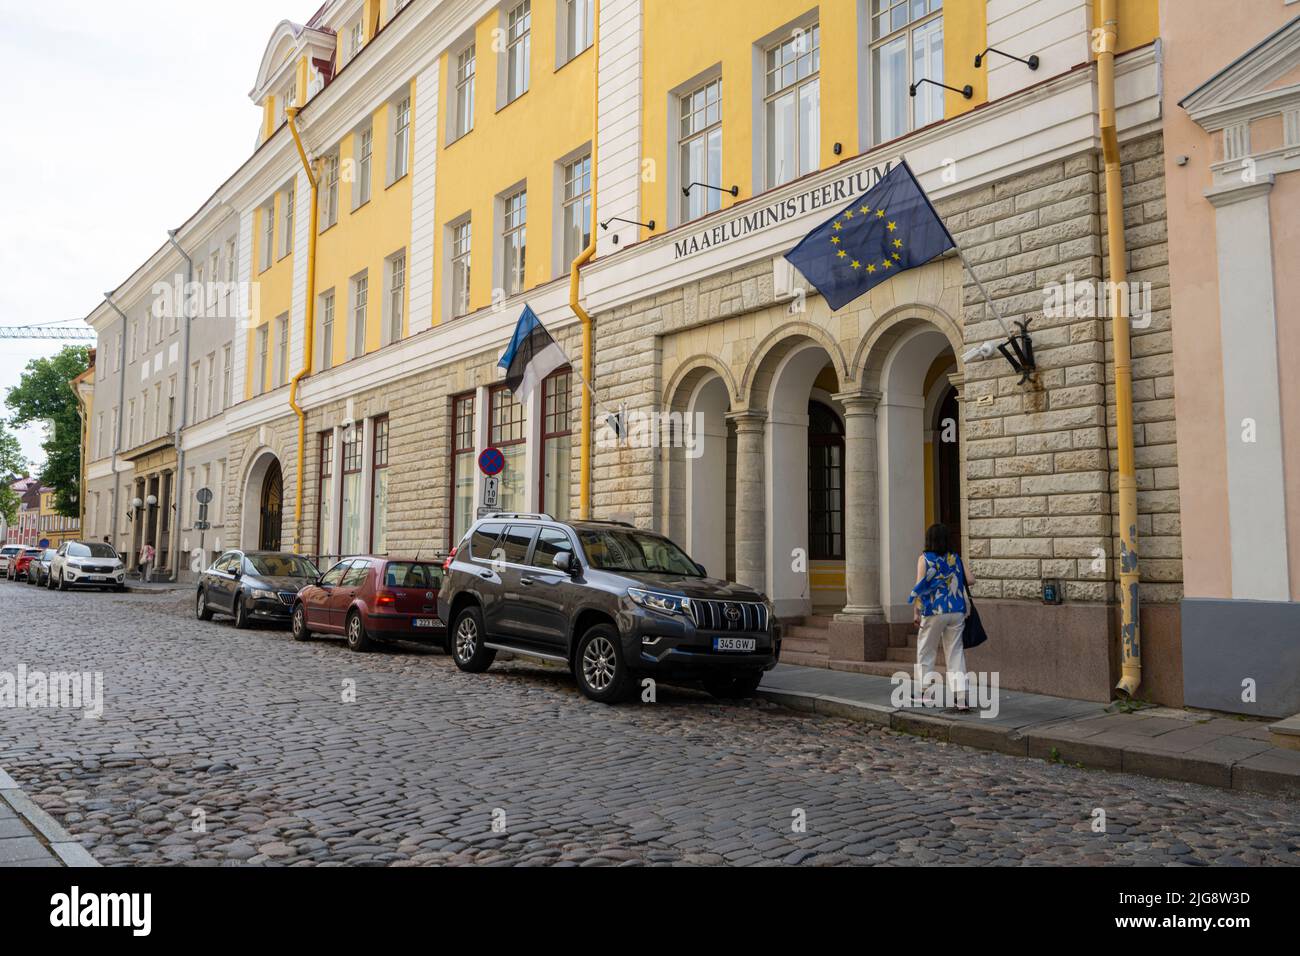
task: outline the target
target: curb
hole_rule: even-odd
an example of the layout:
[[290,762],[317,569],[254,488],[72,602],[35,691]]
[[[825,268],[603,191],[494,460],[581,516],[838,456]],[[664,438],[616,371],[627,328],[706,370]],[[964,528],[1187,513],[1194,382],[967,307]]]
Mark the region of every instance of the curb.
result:
[[1228,754],[1217,758],[1165,751],[1152,747],[1146,738],[1135,739],[1131,745],[1112,746],[1069,735],[1070,718],[1056,719],[1014,728],[914,712],[807,691],[767,689],[759,686],[756,696],[796,711],[843,718],[971,748],[1113,772],[1121,772],[1254,793],[1275,798],[1300,799],[1300,761],[1291,764],[1284,750],[1275,749],[1237,760]]
[[8,805],[64,867],[97,867],[101,866],[85,848],[52,817],[31,801],[12,778],[0,768],[0,806]]

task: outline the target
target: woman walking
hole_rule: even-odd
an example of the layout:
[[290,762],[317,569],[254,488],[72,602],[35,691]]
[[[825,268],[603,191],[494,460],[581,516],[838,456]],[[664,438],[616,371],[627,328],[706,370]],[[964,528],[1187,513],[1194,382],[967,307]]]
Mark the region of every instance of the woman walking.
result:
[[966,696],[963,633],[971,604],[967,598],[966,584],[974,580],[965,569],[960,557],[951,551],[948,528],[942,524],[933,524],[927,529],[924,549],[917,561],[917,581],[908,598],[914,604],[914,622],[920,625],[917,653],[915,696],[919,697],[934,673],[937,648],[941,640],[943,645],[949,695],[955,709],[963,713],[970,710]]
[[151,544],[147,543],[143,546],[140,561],[140,566],[143,578],[146,583],[151,583],[152,579],[153,564],[155,557],[155,550]]

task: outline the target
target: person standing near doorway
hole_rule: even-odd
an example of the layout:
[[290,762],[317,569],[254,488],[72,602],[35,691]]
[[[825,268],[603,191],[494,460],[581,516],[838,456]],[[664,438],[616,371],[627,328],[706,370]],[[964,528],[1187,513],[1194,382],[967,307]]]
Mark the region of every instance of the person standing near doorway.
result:
[[154,547],[150,544],[146,543],[142,549],[140,561],[140,567],[142,572],[143,578],[146,583],[151,583],[155,551]]
[[933,524],[927,529],[924,549],[917,561],[917,581],[908,598],[914,604],[914,622],[920,625],[917,653],[915,697],[932,681],[938,647],[941,641],[944,649],[948,693],[955,709],[963,713],[970,710],[966,696],[963,633],[970,606],[965,587],[971,580],[959,555],[951,552],[949,530],[944,524]]

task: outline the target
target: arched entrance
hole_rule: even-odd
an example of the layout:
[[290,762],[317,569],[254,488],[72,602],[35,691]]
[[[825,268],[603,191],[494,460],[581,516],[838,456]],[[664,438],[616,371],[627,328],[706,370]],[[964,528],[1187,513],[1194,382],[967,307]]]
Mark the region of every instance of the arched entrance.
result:
[[669,535],[684,546],[693,559],[704,566],[711,577],[734,579],[735,435],[727,419],[732,403],[727,381],[709,366],[697,366],[672,387],[668,402],[672,414],[671,433],[684,439],[670,441],[665,452],[669,472],[667,514]]
[[278,460],[273,460],[267,470],[262,483],[259,517],[258,549],[265,551],[279,551],[281,546],[282,509],[283,493],[282,471]]
[[246,550],[280,550],[282,542],[284,480],[280,458],[269,448],[263,446],[249,456],[249,465],[243,479],[240,495],[241,507],[238,544],[226,544],[227,548],[237,546]]
[[[882,467],[880,485],[882,603],[887,621],[900,626],[910,625],[911,609],[906,598],[914,583],[917,554],[922,547],[927,520],[936,520],[947,506],[947,517],[960,521],[958,421],[955,396],[948,402],[946,373],[957,366],[948,337],[929,324],[916,326],[899,336],[885,357],[880,370],[881,399],[878,411],[878,429]],[[943,420],[951,417],[951,427]]]

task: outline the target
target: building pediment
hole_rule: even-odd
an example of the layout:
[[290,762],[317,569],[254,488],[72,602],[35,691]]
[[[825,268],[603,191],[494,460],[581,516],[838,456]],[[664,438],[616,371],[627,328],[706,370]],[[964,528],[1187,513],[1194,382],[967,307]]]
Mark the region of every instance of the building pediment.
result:
[[268,42],[258,72],[256,82],[249,95],[254,102],[260,103],[269,92],[282,86],[288,79],[302,55],[307,54],[318,65],[331,62],[335,49],[335,37],[333,31],[294,23],[284,19],[277,25]]
[[1199,126],[1211,132],[1266,116],[1270,116],[1300,107],[1300,82],[1283,82],[1300,67],[1300,17],[1296,17],[1206,81],[1181,100],[1179,104]]

